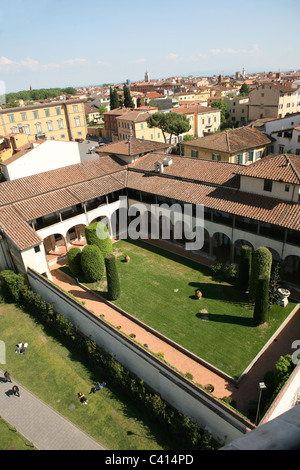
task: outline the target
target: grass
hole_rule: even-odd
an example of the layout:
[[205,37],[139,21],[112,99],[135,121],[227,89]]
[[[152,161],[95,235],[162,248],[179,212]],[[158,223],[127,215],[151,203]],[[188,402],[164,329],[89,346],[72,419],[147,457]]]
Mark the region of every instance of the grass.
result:
[[1,418],[0,421],[0,450],[36,450],[29,441],[28,441],[21,435],[11,426]]
[[[210,269],[199,264],[140,241],[136,242],[122,240],[114,244],[114,252],[117,258],[121,287],[121,297],[114,303],[135,317],[233,377],[237,378],[249,364],[291,311],[296,304],[291,301],[285,309],[274,304],[269,312],[267,324],[253,327],[253,305],[248,303],[246,295],[242,295],[234,286],[228,283],[215,281],[211,278]],[[86,286],[106,297],[106,280]],[[200,301],[195,298],[195,291],[198,287],[204,295]],[[126,254],[130,256],[129,264],[123,261]],[[67,273],[69,268],[63,268]]]
[[[108,383],[106,388],[94,394],[89,394],[91,387],[98,381],[106,380],[100,376],[79,356],[54,336],[52,332],[42,325],[25,311],[13,304],[0,304],[0,324],[1,338],[6,344],[6,368],[14,379],[75,424],[93,437],[107,448],[115,450],[167,450],[179,448],[156,422],[125,395]],[[25,356],[15,354],[15,344],[20,341],[26,341],[30,344]],[[79,402],[77,395],[80,390],[89,400],[88,406],[82,406]],[[0,448],[6,446],[6,433],[3,437],[0,433]]]

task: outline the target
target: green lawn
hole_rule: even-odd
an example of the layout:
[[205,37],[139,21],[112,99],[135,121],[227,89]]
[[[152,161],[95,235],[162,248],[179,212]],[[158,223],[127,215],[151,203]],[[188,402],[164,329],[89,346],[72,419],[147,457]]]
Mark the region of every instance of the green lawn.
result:
[[[91,387],[98,381],[106,380],[100,376],[76,353],[70,350],[58,339],[52,336],[53,332],[44,327],[33,317],[13,304],[0,304],[0,336],[6,346],[6,365],[1,367],[9,371],[14,379],[92,436],[107,448],[114,450],[161,450],[178,449],[178,447],[167,434],[151,417],[139,409],[137,405],[130,400],[109,382],[106,388],[95,394],[89,394]],[[20,341],[26,341],[30,344],[25,356],[15,354],[15,345]],[[77,395],[79,391],[85,394],[89,400],[88,406],[82,406],[79,402]],[[7,431],[3,436],[0,429],[0,448],[7,447]],[[12,440],[10,445],[15,445]]]
[[[267,324],[254,328],[252,321],[254,307],[247,303],[247,299],[236,290],[234,286],[224,282],[213,281],[210,275],[210,269],[196,263],[140,241],[136,242],[121,240],[113,245],[120,277],[122,295],[115,304],[197,355],[235,378],[239,376],[291,311],[296,304],[291,302],[286,308],[274,305],[270,311]],[[91,288],[99,291],[102,295],[106,296],[106,280],[96,284],[86,284]],[[197,287],[203,292],[203,299],[197,300],[194,294]],[[123,260],[127,253],[130,257],[130,262],[126,264]]]
[[2,419],[0,419],[0,450],[35,450],[31,443],[29,442],[15,430],[15,429]]

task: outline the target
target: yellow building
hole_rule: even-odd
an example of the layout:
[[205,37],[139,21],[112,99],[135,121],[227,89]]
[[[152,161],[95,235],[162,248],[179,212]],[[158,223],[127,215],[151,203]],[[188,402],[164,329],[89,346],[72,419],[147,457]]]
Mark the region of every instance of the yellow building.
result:
[[246,165],[258,160],[268,153],[272,145],[272,141],[269,137],[258,130],[250,127],[239,127],[241,128],[230,129],[191,141],[183,142],[184,152],[184,156],[194,158],[205,160],[211,160]]
[[0,109],[0,136],[22,133],[26,134],[32,139],[44,138],[53,140],[72,141],[86,137],[87,131],[84,104],[81,100],[71,100],[67,101],[62,101],[46,103],[39,103],[24,107]]
[[216,132],[220,130],[220,117],[221,113],[220,109],[214,107],[202,106],[198,104],[187,104],[171,110],[177,114],[185,114],[190,124],[190,130],[185,134],[191,135],[195,137],[202,137],[206,134],[212,132]]
[[131,135],[139,139],[160,142],[165,142],[163,134],[160,128],[149,128],[146,121],[151,114],[150,112],[141,112],[134,110],[127,113],[116,118],[118,134],[119,141],[127,138]]
[[29,138],[26,134],[22,133],[23,134],[17,133],[19,134],[10,134],[0,139],[0,162],[3,162],[21,150],[30,148],[30,143]]

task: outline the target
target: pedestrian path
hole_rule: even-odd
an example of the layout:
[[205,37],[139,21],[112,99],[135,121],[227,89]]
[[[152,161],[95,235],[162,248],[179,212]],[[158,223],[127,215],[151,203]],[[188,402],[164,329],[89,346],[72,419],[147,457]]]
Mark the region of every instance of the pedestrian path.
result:
[[[88,435],[33,394],[23,386],[12,379],[12,384],[3,380],[4,371],[0,370],[0,416],[8,423],[12,426],[36,448],[40,450],[106,450],[103,446]],[[18,385],[21,397],[14,396],[12,392],[13,385]]]

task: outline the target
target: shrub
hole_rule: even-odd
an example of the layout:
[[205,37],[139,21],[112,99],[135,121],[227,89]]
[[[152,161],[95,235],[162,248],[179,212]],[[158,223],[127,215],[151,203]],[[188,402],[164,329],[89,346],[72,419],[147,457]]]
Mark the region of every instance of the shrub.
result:
[[257,279],[256,290],[256,294],[254,310],[254,318],[255,324],[263,324],[266,320],[267,314],[269,307],[269,279],[266,275],[262,275]]
[[82,274],[81,261],[81,252],[80,248],[74,247],[72,247],[68,252],[67,254],[68,266],[74,277],[78,277]]
[[259,247],[254,254],[253,263],[252,267],[251,274],[249,289],[249,298],[251,301],[255,301],[256,295],[256,291],[257,281],[259,277],[263,275],[270,279],[271,266],[272,264],[272,256],[270,251],[265,247]]
[[24,278],[21,274],[17,274],[10,270],[3,270],[0,275],[0,277],[2,284],[2,291],[5,299],[9,301],[18,302],[20,298],[21,293],[25,285]]
[[95,245],[87,245],[82,249],[81,260],[81,264],[83,273],[86,281],[89,282],[95,282],[100,280],[103,276],[105,268],[104,259],[102,254],[99,248]]
[[252,257],[252,248],[249,246],[245,245],[241,247],[241,249],[239,263],[239,268],[238,285],[240,291],[245,292],[249,289],[249,282],[251,273]]
[[222,264],[222,263],[219,262],[212,266],[211,267],[212,273],[212,277],[219,280],[223,280],[232,281],[236,276],[236,271],[235,264],[233,264],[233,263],[228,266]]
[[85,228],[85,234],[88,245],[97,245],[101,252],[104,258],[109,255],[113,253],[112,242],[110,238],[107,226],[102,222],[95,222],[86,227]]
[[120,285],[118,272],[116,262],[115,256],[113,255],[109,255],[105,258],[106,274],[107,278],[108,298],[111,300],[116,300],[119,298],[120,294]]

